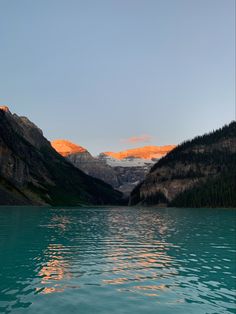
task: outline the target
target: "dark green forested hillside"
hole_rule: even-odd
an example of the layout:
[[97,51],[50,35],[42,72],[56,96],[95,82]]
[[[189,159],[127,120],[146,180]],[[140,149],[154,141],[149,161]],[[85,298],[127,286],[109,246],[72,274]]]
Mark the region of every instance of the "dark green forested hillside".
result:
[[231,173],[227,173],[223,174],[216,178],[212,179],[208,179],[205,183],[188,190],[184,191],[185,192],[179,194],[170,204],[170,206],[181,207],[236,207],[236,173],[235,171]]
[[[233,143],[229,139],[236,139],[236,122],[232,121],[229,125],[226,125],[219,129],[215,131],[205,134],[201,136],[198,136],[191,140],[184,142],[171,151],[164,157],[157,162],[152,168],[150,172],[152,172],[156,169],[162,166],[167,164],[172,161],[179,159],[183,157],[186,162],[196,161],[201,161],[206,163],[213,162],[222,162],[223,165],[229,158],[233,158],[228,153],[234,148],[229,146]],[[190,151],[194,147],[202,148],[206,150],[200,154],[196,154],[195,151]],[[226,140],[225,144],[220,146],[220,142],[224,141]],[[229,142],[227,146],[227,138]],[[214,148],[214,144],[217,146]],[[214,154],[211,152],[214,151]],[[209,149],[206,148],[209,147]]]
[[185,142],[178,146],[153,166],[150,172],[144,181],[131,192],[130,204],[160,204],[164,203],[170,206],[191,207],[236,207],[236,122],[234,121],[218,130],[212,132]]

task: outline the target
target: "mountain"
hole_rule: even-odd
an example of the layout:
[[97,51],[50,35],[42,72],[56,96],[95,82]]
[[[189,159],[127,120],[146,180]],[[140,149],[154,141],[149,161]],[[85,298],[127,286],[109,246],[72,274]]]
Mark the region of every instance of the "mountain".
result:
[[43,135],[42,131],[35,125],[25,117],[20,117],[15,114],[11,114],[7,106],[1,106],[0,111],[0,204],[20,205],[25,204],[75,205],[84,204],[109,204],[118,203],[121,198],[121,193],[115,190],[109,185],[100,180],[90,177],[75,167],[53,149],[50,143]]
[[137,184],[143,180],[150,169],[154,164],[156,160],[152,159],[145,159],[132,157],[128,157],[123,159],[117,159],[101,153],[97,158],[105,163],[112,168],[116,175],[120,183],[118,190],[122,192],[126,196],[128,197],[130,193]]
[[236,182],[236,121],[231,123],[216,131],[197,137],[178,146],[157,162],[152,168],[144,180],[132,192],[130,198],[130,204],[146,204],[150,205],[155,204],[161,205],[193,207],[202,207],[206,206],[211,207],[215,206],[228,207],[236,206],[236,196],[235,198]]
[[169,145],[165,146],[146,146],[127,150],[118,152],[104,152],[103,154],[119,160],[123,160],[123,159],[131,157],[141,159],[150,159],[148,160],[154,159],[158,159],[164,156],[165,155],[174,148],[175,148],[175,145]]
[[119,188],[120,184],[118,177],[113,168],[108,165],[103,161],[99,159],[95,158],[84,148],[69,141],[65,140],[55,140],[51,142],[52,147],[60,154],[65,157],[75,166],[87,174],[93,177],[98,178],[111,185],[115,188]]
[[108,183],[123,193],[126,197],[139,182],[143,180],[145,176],[157,159],[156,158],[164,155],[168,151],[174,147],[170,145],[161,147],[155,146],[148,146],[124,151],[119,153],[109,152],[101,153],[98,157],[93,157],[86,149],[67,140],[55,140],[50,143],[58,153],[65,157],[75,166],[89,175],[100,179]]
[[55,140],[51,142],[52,147],[63,156],[66,157],[75,154],[80,153],[78,154],[88,153],[88,151],[84,148],[69,141],[65,140]]
[[168,145],[166,146],[145,146],[118,152],[107,152],[101,153],[98,157],[100,160],[104,160],[107,164],[113,168],[117,175],[121,184],[118,189],[127,196],[130,194],[130,193],[139,182],[143,181],[146,175],[157,160],[165,155],[176,146],[172,145]]

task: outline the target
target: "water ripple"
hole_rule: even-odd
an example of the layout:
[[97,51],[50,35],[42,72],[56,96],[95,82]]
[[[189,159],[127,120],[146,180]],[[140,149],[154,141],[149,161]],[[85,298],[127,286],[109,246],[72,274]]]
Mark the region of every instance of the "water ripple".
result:
[[10,208],[0,211],[0,312],[7,313],[112,313],[192,313],[196,314],[235,313],[236,292],[235,285],[236,274],[235,211],[231,210],[157,209],[109,208],[91,209],[55,209]]

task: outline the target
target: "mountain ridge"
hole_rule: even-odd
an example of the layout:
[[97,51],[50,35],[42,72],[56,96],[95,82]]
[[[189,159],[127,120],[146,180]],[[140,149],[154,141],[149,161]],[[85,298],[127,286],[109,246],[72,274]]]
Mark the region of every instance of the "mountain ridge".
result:
[[167,145],[163,146],[149,145],[150,146],[145,146],[134,148],[133,148],[118,152],[103,152],[104,155],[112,157],[119,160],[131,157],[136,158],[148,159],[159,158],[163,157],[163,156],[176,147],[176,145]]
[[79,145],[75,144],[68,140],[62,139],[52,140],[51,143],[52,147],[57,151],[60,151],[60,154],[65,157],[66,157],[71,154],[79,153],[83,153],[88,151],[83,147]]

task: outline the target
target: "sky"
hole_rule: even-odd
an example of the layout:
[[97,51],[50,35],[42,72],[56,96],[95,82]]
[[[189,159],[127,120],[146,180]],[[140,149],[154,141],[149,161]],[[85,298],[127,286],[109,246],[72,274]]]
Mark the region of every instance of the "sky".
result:
[[229,0],[39,0],[0,0],[0,104],[9,106],[11,112],[26,116],[41,128],[48,139],[66,139],[86,147],[93,155],[105,151],[115,151],[147,145],[157,145],[178,144],[193,137],[218,128],[235,119],[235,0]]

